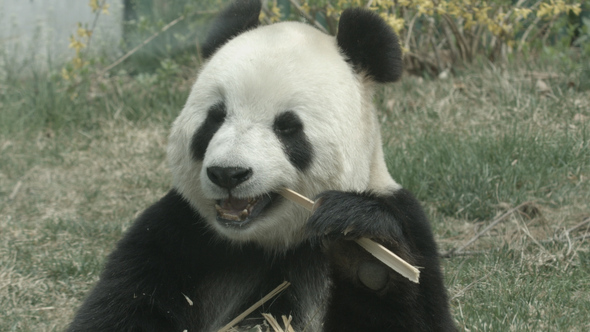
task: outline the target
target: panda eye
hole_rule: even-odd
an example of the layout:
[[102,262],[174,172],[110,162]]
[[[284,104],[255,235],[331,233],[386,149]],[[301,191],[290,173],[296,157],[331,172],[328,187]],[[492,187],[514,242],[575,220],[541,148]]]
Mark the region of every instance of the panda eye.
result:
[[277,116],[273,125],[273,129],[278,135],[285,136],[290,136],[300,132],[303,130],[303,124],[300,119],[295,113],[291,111],[287,111]]
[[216,124],[222,123],[225,119],[226,113],[226,108],[224,103],[222,102],[216,104],[209,108],[208,114],[207,117],[206,122],[210,122],[211,124],[215,123]]

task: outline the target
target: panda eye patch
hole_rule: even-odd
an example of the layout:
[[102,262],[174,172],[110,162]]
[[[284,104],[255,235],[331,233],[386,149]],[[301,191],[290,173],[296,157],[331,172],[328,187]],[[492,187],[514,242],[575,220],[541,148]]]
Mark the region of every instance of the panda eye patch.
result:
[[283,148],[290,161],[295,167],[301,171],[305,170],[311,163],[313,155],[313,149],[310,142],[304,132],[304,128],[303,123],[298,115],[290,110],[281,114],[276,117],[273,125],[273,129],[280,142],[283,144]]
[[203,160],[208,145],[212,138],[222,125],[225,119],[227,113],[225,104],[221,102],[210,107],[208,111],[206,119],[196,131],[193,136],[191,144],[191,148],[193,156],[196,160]]
[[279,135],[284,136],[288,136],[293,135],[303,130],[303,124],[298,116],[294,112],[288,111],[277,116],[273,125],[273,130]]

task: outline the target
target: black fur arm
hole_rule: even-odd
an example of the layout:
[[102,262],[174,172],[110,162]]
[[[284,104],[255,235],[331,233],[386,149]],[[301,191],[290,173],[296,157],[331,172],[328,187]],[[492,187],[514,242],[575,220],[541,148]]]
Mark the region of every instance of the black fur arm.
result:
[[[317,199],[316,208],[308,222],[308,231],[312,237],[328,239],[327,245],[332,264],[334,287],[325,325],[327,331],[454,331],[454,324],[449,314],[446,294],[440,269],[436,244],[427,219],[419,203],[408,190],[401,189],[388,196],[382,196],[371,193],[358,193],[331,191],[321,194]],[[348,240],[360,237],[367,237],[379,242],[411,264],[421,269],[420,284],[414,284],[382,264],[354,242]]]
[[178,194],[173,191],[145,211],[128,231],[110,256],[98,283],[78,311],[67,331],[182,331],[180,323],[188,320],[183,314],[189,306],[182,294],[188,292],[186,278],[195,277],[188,260],[183,263],[184,253],[195,251],[195,247],[201,243],[196,237],[200,232],[194,221],[195,214]]
[[422,255],[437,255],[436,246],[433,239],[429,223],[419,203],[410,192],[401,188],[390,196],[380,196],[369,192],[354,193],[335,191],[328,191],[323,193],[316,198],[315,212],[308,221],[308,230],[311,234],[320,235],[329,235],[353,239],[361,237],[367,237],[388,242],[405,242]]
[[[310,319],[321,320],[322,314],[317,318],[302,313],[319,306],[326,293],[325,278],[328,267],[323,255],[318,255],[316,250],[304,245],[285,252],[281,257],[269,256],[259,247],[253,244],[233,246],[219,238],[207,227],[205,222],[176,191],[171,192],[144,212],[127,232],[110,256],[99,281],[78,311],[67,331],[142,331],[216,331],[285,280],[292,281],[292,285],[270,304],[266,304],[263,311],[277,316],[293,314],[293,326],[304,326]],[[258,311],[251,315],[257,318],[262,317]]]

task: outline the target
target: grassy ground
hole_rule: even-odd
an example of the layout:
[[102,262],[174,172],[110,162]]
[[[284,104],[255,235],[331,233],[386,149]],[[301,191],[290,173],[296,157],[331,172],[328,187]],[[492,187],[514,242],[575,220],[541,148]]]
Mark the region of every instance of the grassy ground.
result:
[[[590,180],[590,92],[578,90],[582,76],[568,61],[542,62],[498,68],[486,63],[462,70],[447,79],[434,81],[405,76],[402,82],[381,90],[376,101],[380,107],[387,158],[394,178],[417,194],[429,213],[442,253],[449,253],[443,262],[453,312],[459,328],[466,331],[588,331],[590,313]],[[185,75],[171,83],[158,76],[120,77],[68,90],[54,78],[13,79],[0,83],[0,319],[0,331],[61,331],[97,278],[105,257],[136,215],[169,189],[170,178],[165,161],[165,144],[170,123],[183,104],[194,70],[178,70]],[[497,223],[478,237],[474,237],[496,219]]]
[[447,81],[423,82],[416,78],[406,78],[401,88],[388,88],[381,103],[386,111],[383,116],[390,170],[401,183],[415,192],[428,208],[443,252],[460,248],[494,220],[504,215],[501,221],[462,250],[444,261],[444,265],[454,314],[459,326],[467,331],[588,331],[590,325],[586,319],[590,314],[590,261],[588,240],[590,225],[590,93],[576,92],[571,86],[579,72],[567,75],[558,66],[540,65],[533,70],[522,66],[502,69],[486,65],[477,70],[463,72]]

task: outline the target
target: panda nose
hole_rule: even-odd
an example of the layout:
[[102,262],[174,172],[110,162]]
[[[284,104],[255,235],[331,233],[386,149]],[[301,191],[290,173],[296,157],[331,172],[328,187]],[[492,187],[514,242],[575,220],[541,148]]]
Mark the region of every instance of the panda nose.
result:
[[252,175],[252,169],[248,169],[239,167],[220,167],[214,166],[207,168],[207,174],[209,179],[215,184],[221,187],[229,190],[234,188],[249,179]]

